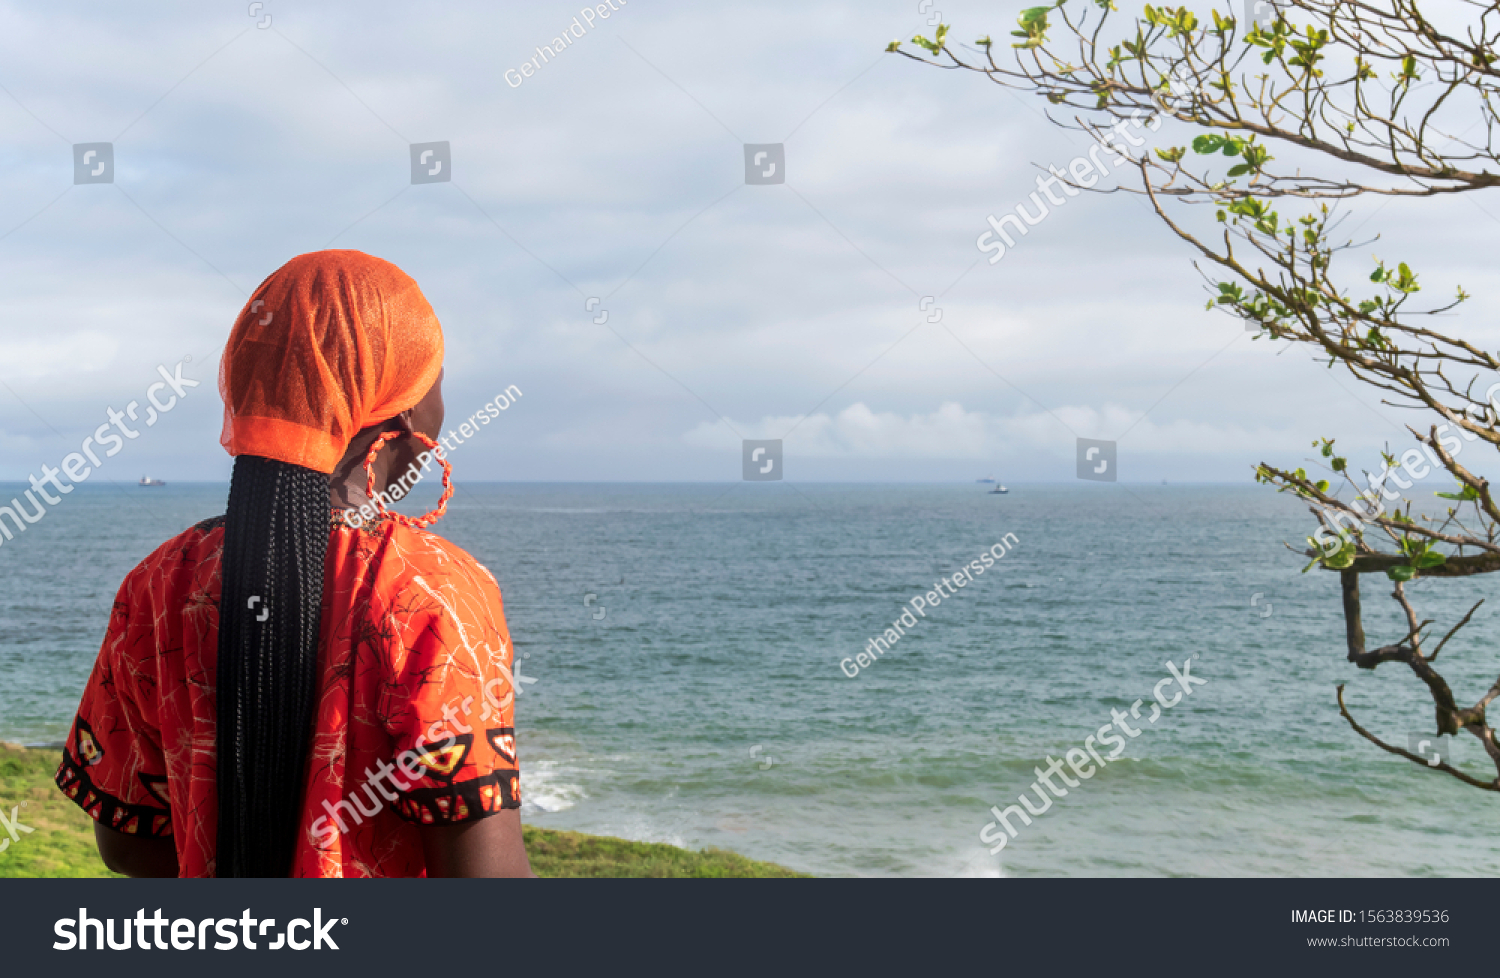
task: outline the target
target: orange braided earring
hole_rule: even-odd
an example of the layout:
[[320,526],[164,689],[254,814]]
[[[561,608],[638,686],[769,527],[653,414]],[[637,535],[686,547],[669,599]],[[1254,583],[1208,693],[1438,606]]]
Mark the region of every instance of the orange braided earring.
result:
[[[367,494],[381,518],[388,518],[407,526],[420,529],[426,528],[445,515],[447,503],[452,498],[454,491],[451,479],[452,473],[451,463],[445,458],[439,458],[436,453],[438,446],[434,440],[419,432],[390,431],[383,434],[374,442],[364,464],[367,475]],[[379,452],[387,442],[403,434],[410,434],[424,444],[443,467],[443,478],[444,492],[436,509],[421,517],[411,517],[387,510],[381,495],[377,494],[374,487],[375,478],[373,464]]]

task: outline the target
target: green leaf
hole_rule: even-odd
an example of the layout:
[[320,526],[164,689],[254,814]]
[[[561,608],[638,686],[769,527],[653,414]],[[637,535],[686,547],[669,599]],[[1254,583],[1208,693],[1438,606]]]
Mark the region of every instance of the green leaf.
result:
[[1049,6],[1027,8],[1022,12],[1017,21],[1022,30],[1010,32],[1013,36],[1025,39],[1021,43],[1013,44],[1012,48],[1036,48],[1046,41],[1046,32],[1049,26],[1047,15],[1053,8]]
[[1413,563],[1416,568],[1421,569],[1425,569],[1441,565],[1446,562],[1446,555],[1435,551],[1428,551],[1415,559]]
[[1391,580],[1399,582],[1411,581],[1417,574],[1417,569],[1408,565],[1398,565],[1390,568],[1386,571],[1387,575]]
[[1346,569],[1353,565],[1356,554],[1352,544],[1348,544],[1332,556],[1322,561],[1328,569],[1339,570]]
[[1472,486],[1464,485],[1461,488],[1459,493],[1447,493],[1439,492],[1434,494],[1439,497],[1459,501],[1473,501],[1479,499],[1479,493]]

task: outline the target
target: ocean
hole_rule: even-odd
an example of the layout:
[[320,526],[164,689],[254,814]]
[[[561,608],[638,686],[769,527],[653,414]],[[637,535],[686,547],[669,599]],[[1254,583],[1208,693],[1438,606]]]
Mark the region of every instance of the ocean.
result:
[[[1015,485],[1002,497],[979,485],[716,484],[463,484],[436,531],[466,548],[500,580],[523,680],[517,716],[527,823],[692,847],[719,847],[825,876],[1450,876],[1500,873],[1500,845],[1489,831],[1496,797],[1383,752],[1354,733],[1336,711],[1336,683],[1363,726],[1401,747],[1433,732],[1432,706],[1420,683],[1399,663],[1363,672],[1346,663],[1336,575],[1301,571],[1310,517],[1294,500],[1254,485]],[[101,640],[113,594],[125,572],[168,536],[223,509],[227,485],[175,484],[160,488],[84,484],[0,552],[0,739],[38,744],[62,739]],[[1121,753],[1019,830],[997,856],[979,840],[996,807],[1014,805],[1043,769],[1158,687],[1169,700],[1189,659],[1193,690],[1150,722],[1147,706]],[[906,603],[1005,538],[1006,556],[920,618],[893,647],[851,678],[841,666],[899,618]],[[1488,690],[1500,665],[1485,639],[1496,620],[1489,602],[1444,650],[1437,666],[1467,705]],[[1409,585],[1419,613],[1442,633],[1491,588],[1485,577]],[[1371,647],[1405,634],[1384,578],[1365,577],[1363,595]],[[1485,779],[1494,775],[1475,738],[1433,738],[1449,760]],[[421,512],[436,494],[422,486],[401,508]],[[0,501],[24,487],[0,485]]]

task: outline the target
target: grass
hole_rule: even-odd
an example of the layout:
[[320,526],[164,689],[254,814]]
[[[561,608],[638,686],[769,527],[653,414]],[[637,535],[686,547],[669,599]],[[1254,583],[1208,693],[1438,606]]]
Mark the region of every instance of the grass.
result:
[[[61,793],[52,780],[60,758],[59,752],[51,750],[28,750],[0,744],[0,808],[8,821],[13,807],[18,807],[17,816],[20,822],[35,831],[19,834],[0,855],[0,877],[98,877],[113,876],[100,861],[93,839],[92,819]],[[10,840],[10,836],[0,829],[0,840]]]
[[[51,780],[60,756],[55,750],[28,749],[0,743],[0,800],[6,820],[15,806],[20,822],[35,831],[22,834],[0,854],[0,878],[71,877],[114,877],[103,865],[94,846],[92,820],[57,789]],[[523,834],[534,871],[541,877],[568,878],[633,877],[670,878],[735,878],[796,877],[808,875],[718,849],[692,851],[668,845],[646,843],[526,826]],[[0,841],[11,838],[0,829]]]
[[534,871],[541,877],[574,878],[631,877],[666,878],[756,878],[809,876],[774,864],[752,860],[732,852],[715,849],[693,851],[664,844],[643,843],[567,831],[557,831],[525,826],[524,833],[526,846]]

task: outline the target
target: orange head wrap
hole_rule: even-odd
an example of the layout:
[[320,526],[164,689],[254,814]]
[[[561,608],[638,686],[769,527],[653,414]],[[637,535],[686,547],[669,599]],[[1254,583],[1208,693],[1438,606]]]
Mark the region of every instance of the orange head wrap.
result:
[[354,250],[328,250],[297,256],[268,277],[257,289],[235,323],[221,359],[220,384],[226,412],[221,442],[231,456],[245,454],[275,459],[331,474],[358,430],[383,422],[415,406],[435,384],[442,366],[444,347],[439,321],[415,282],[393,264]]

